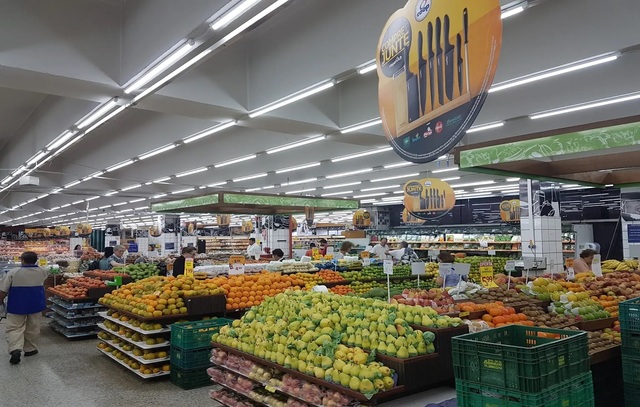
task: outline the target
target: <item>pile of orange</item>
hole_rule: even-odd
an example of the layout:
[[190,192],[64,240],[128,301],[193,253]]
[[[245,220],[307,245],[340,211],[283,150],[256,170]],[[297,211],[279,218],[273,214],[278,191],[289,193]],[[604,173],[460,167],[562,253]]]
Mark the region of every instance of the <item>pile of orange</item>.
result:
[[256,275],[224,276],[214,278],[213,282],[224,290],[227,297],[227,302],[226,306],[227,310],[235,310],[249,308],[262,302],[265,297],[272,296],[290,289],[298,290],[305,286],[305,282],[298,279],[294,276],[284,275],[264,271]]
[[457,305],[460,311],[463,312],[468,312],[485,311],[486,309],[485,304],[478,304],[471,302],[465,302]]
[[505,307],[501,305],[497,305],[496,303],[491,303],[487,304],[484,304],[487,308],[488,313],[482,316],[482,320],[486,322],[491,327],[499,327],[513,324],[529,326],[533,326],[534,325],[533,321],[530,321],[526,315],[522,313],[516,313],[515,309],[511,307]]
[[346,282],[346,281],[338,272],[331,270],[321,270],[318,272],[318,276],[320,276],[324,282]]
[[595,296],[591,296],[591,299],[600,303],[604,310],[609,312],[612,317],[619,317],[619,303],[618,298],[614,296],[600,295],[600,297]]
[[341,295],[345,295],[350,293],[354,293],[353,289],[350,286],[346,285],[338,285],[328,289],[333,293]]

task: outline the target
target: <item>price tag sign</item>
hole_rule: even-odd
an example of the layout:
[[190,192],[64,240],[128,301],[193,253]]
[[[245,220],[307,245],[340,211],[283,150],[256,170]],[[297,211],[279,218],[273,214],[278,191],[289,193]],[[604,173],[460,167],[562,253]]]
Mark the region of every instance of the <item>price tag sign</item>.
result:
[[439,266],[439,275],[444,278],[445,277],[451,274],[453,274],[453,264],[449,263],[440,263]]
[[361,254],[361,258],[363,259],[368,258],[370,258],[370,252],[366,251],[363,251]]
[[41,267],[45,267],[47,265],[47,261],[46,258],[43,257],[38,259],[38,266]]
[[193,275],[194,262],[193,259],[185,259],[184,275],[187,277],[193,277],[194,273]]
[[494,281],[494,270],[492,262],[480,262],[479,269],[481,277],[481,283],[483,287],[488,288],[494,288],[498,286]]
[[459,313],[459,317],[462,318],[466,317],[470,315],[470,312],[466,311],[468,312],[461,312]]
[[265,386],[265,390],[270,391],[268,392],[274,393],[276,392],[276,388],[271,386]]
[[388,260],[384,260],[383,265],[383,270],[386,275],[393,275],[393,260],[392,260],[386,259]]
[[234,255],[229,257],[229,268],[230,266],[229,273],[231,275],[240,275],[245,273],[245,257],[243,256],[238,255]]
[[601,264],[601,256],[600,254],[596,254],[593,258],[592,266],[592,270],[596,277],[601,277],[603,276]]
[[13,258],[14,263],[20,263],[20,257],[16,255]]
[[371,261],[370,257],[366,257],[362,259],[363,266],[367,267],[365,266],[370,266],[371,262]]
[[515,260],[508,260],[505,265],[505,270],[508,271],[515,271],[515,268],[516,264]]
[[496,250],[488,250],[488,255],[491,256],[495,256],[496,254]]
[[574,262],[574,258],[569,258],[565,259],[565,266],[568,270],[568,268],[573,268]]
[[415,263],[411,263],[412,275],[425,275],[426,273],[425,267],[425,263],[423,262],[413,262]]
[[568,267],[567,270],[567,280],[570,281],[571,281],[575,279],[575,272],[573,268],[574,267]]

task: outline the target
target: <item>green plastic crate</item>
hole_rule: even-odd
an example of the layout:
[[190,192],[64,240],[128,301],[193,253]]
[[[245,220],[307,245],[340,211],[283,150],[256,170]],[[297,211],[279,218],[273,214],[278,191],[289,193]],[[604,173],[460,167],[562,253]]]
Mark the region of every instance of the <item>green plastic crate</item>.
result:
[[595,407],[592,378],[590,372],[578,376],[572,379],[551,387],[544,391],[536,393],[517,392],[495,387],[486,386],[456,379],[457,407]]
[[202,348],[210,346],[211,342],[211,336],[218,331],[222,327],[230,324],[233,320],[224,318],[216,318],[214,319],[190,322],[177,323],[171,324],[171,345],[185,350]]
[[640,387],[640,359],[633,358],[629,357],[623,355],[622,361],[623,381],[626,383],[632,384]]
[[640,386],[630,383],[625,382],[624,387],[625,407],[640,407]]
[[640,298],[636,298],[628,300],[619,303],[619,319],[621,331],[631,332],[636,333],[640,333]]
[[212,385],[213,383],[205,368],[195,369],[182,369],[172,364],[170,372],[170,382],[183,389],[187,390]]
[[587,333],[583,331],[573,331],[515,325],[508,326],[452,338],[454,375],[456,379],[523,392],[536,393],[569,379],[590,371],[590,361],[588,353]]
[[635,332],[621,331],[622,347],[622,351],[623,357],[629,357],[640,358],[640,332],[636,333]]
[[172,345],[170,355],[171,364],[177,366],[182,369],[192,369],[209,367],[211,364],[210,360],[211,356],[211,347],[196,349],[192,349],[186,350],[178,348]]

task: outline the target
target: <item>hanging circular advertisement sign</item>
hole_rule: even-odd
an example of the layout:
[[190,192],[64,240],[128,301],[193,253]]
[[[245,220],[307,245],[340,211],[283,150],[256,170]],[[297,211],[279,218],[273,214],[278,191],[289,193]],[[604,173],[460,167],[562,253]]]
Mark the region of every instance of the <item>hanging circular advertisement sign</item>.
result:
[[519,199],[515,199],[513,200],[506,200],[501,202],[500,207],[500,212],[501,220],[505,222],[520,222],[520,206],[521,204]]
[[447,183],[435,178],[427,178],[425,179],[408,181],[404,186],[404,204],[406,209],[410,214],[419,219],[428,220],[440,218],[452,210],[455,205],[456,200],[454,191]]
[[369,227],[371,222],[371,216],[369,212],[364,209],[360,209],[355,212],[354,211],[353,219],[353,223],[354,227],[358,228],[362,228],[364,229]]
[[467,0],[409,0],[405,7],[395,12],[387,22],[380,37],[377,50],[379,108],[385,135],[396,152],[404,159],[416,163],[428,163],[447,153],[457,144],[474,122],[482,107],[497,70],[502,40],[501,6],[498,0],[471,1]]
[[405,225],[423,225],[425,222],[425,220],[417,218],[405,208],[402,213],[402,223]]

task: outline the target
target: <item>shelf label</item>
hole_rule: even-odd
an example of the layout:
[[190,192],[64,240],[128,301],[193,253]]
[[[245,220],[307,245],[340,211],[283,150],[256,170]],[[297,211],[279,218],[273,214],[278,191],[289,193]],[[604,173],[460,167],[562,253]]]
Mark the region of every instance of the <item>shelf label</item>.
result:
[[470,315],[470,312],[466,311],[468,312],[460,312],[459,315],[460,318],[466,317]]
[[495,256],[496,254],[496,250],[488,250],[488,255],[491,256]]
[[240,275],[245,273],[245,262],[246,260],[244,256],[238,255],[232,255],[229,259],[229,268],[230,266],[229,273],[231,275]]
[[270,391],[268,392],[274,393],[276,392],[276,388],[271,386],[265,386],[265,390]]
[[387,259],[383,261],[383,270],[386,275],[393,275],[393,260]]
[[193,277],[194,273],[193,275],[194,262],[193,259],[185,259],[184,274],[187,277]]
[[575,272],[573,268],[574,267],[568,267],[567,270],[567,280],[570,281],[571,281],[575,279]]
[[413,262],[412,264],[411,262],[412,275],[425,275],[426,273],[425,267],[425,263],[423,262]]
[[494,281],[494,270],[492,262],[483,262],[479,264],[479,269],[481,277],[481,284],[486,288],[494,288],[498,286]]
[[371,262],[371,258],[370,257],[366,257],[362,259],[363,266],[367,267],[365,266],[370,266]]
[[596,277],[602,277],[603,275],[601,265],[601,254],[597,254],[593,256],[592,266],[592,270]]

